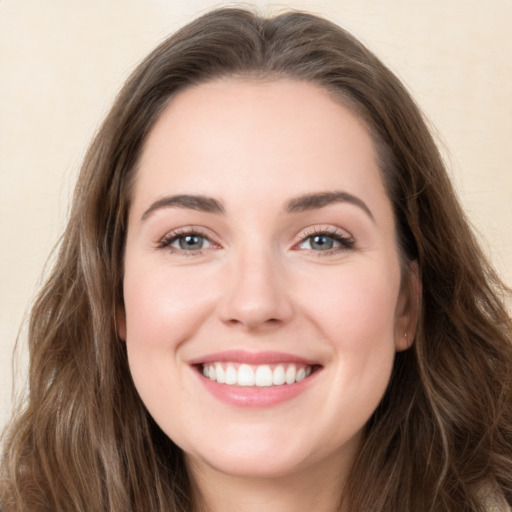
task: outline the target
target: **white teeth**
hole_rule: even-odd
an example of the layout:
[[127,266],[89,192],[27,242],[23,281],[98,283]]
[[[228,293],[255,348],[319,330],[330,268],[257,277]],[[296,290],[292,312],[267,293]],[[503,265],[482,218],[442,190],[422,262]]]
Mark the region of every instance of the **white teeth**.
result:
[[300,382],[302,380],[306,377],[306,373],[304,368],[302,368],[298,370],[296,376],[296,382]]
[[281,364],[275,368],[275,369],[273,373],[272,383],[275,385],[282,385],[286,382],[286,378],[284,368]]
[[285,378],[286,378],[286,382],[287,384],[291,384],[295,382],[296,373],[296,369],[294,365],[290,365],[286,371]]
[[225,383],[225,372],[221,365],[218,363],[216,363],[215,367],[216,375],[216,379],[218,383]]
[[263,387],[272,386],[272,371],[268,365],[262,365],[257,368],[255,376],[255,380],[256,386]]
[[242,364],[238,370],[238,385],[243,386],[254,386],[255,382],[254,373],[251,367],[246,364]]
[[256,365],[242,364],[238,366],[233,363],[217,363],[205,364],[202,369],[204,377],[222,384],[244,386],[254,386],[261,387],[280,386],[286,384],[293,384],[301,381],[308,377],[312,372],[312,366],[299,366],[292,364],[285,365],[279,364],[273,368],[269,365]]
[[226,369],[225,376],[225,383],[229,385],[233,385],[237,383],[237,372],[235,368],[231,365],[228,365]]

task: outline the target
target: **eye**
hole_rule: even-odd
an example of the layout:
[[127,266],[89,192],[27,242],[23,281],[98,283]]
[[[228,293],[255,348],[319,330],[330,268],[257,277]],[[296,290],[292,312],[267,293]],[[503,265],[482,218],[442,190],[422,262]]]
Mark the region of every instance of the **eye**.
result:
[[300,245],[300,249],[309,249],[322,251],[329,250],[340,244],[330,235],[323,234],[319,235],[310,236],[304,241]]
[[302,240],[298,245],[299,250],[300,249],[317,252],[337,252],[353,248],[355,242],[350,236],[343,234],[337,230],[335,231],[318,231],[311,234],[306,234]]
[[172,253],[195,254],[199,253],[203,250],[215,247],[215,244],[204,234],[191,230],[181,230],[178,232],[175,231],[168,234],[158,242],[158,248],[168,248]]
[[200,250],[209,247],[211,244],[204,236],[196,234],[179,235],[168,245],[181,250],[189,251]]

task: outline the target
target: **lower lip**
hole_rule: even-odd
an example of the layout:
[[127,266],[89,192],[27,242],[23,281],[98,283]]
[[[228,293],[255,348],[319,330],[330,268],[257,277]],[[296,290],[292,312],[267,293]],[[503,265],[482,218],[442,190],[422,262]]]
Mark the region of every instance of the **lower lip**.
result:
[[262,408],[277,405],[292,399],[303,393],[311,384],[315,379],[318,371],[316,371],[302,381],[291,384],[285,384],[278,386],[259,387],[255,386],[247,387],[222,384],[204,377],[202,374],[196,371],[197,375],[204,386],[212,395],[223,402],[240,407],[258,407]]

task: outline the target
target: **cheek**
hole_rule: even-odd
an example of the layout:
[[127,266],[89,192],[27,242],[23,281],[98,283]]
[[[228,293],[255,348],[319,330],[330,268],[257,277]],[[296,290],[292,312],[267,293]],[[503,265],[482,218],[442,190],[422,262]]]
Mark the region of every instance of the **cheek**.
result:
[[205,275],[183,268],[177,270],[162,263],[151,264],[135,259],[132,253],[132,259],[127,261],[124,282],[124,297],[126,317],[126,341],[128,360],[131,374],[136,387],[145,405],[158,422],[167,426],[168,417],[166,411],[179,409],[181,393],[169,393],[170,389],[180,389],[183,376],[182,353],[181,348],[194,334],[201,324],[201,319],[211,308],[212,302],[210,288],[204,287]]
[[392,267],[387,267],[387,271],[371,266],[359,267],[353,266],[348,272],[341,272],[330,280],[326,293],[313,296],[311,303],[316,305],[312,312],[323,335],[328,341],[337,364],[333,365],[333,387],[325,405],[340,412],[340,421],[353,422],[353,429],[360,428],[368,419],[378,405],[387,387],[391,373],[395,354],[394,336],[395,310],[400,280],[399,271],[394,272]]
[[156,264],[152,267],[146,268],[133,262],[127,269],[124,282],[124,290],[127,332],[127,343],[134,345],[142,344],[145,349],[156,348],[174,348],[193,333],[201,318],[211,306],[212,300],[210,291],[212,287],[205,287],[205,283],[211,282],[202,274],[186,268],[176,269],[169,268],[164,264]]
[[324,280],[326,284],[321,291],[317,286],[314,293],[310,293],[307,308],[309,317],[328,344],[337,363],[333,368],[336,373],[333,377],[336,383],[333,387],[332,399],[334,403],[341,398],[335,389],[345,390],[341,399],[347,401],[346,405],[361,410],[361,414],[370,414],[379,402],[387,386],[394,359],[395,349],[394,339],[395,311],[400,283],[400,273],[398,265],[386,265],[351,265],[332,273],[329,278]]
[[[308,294],[301,290],[300,295],[307,298],[305,309],[309,310],[312,318],[325,333],[329,340],[338,340],[341,345],[362,350],[366,347],[393,341],[395,311],[400,283],[400,278],[398,266],[354,265],[348,266],[335,272],[331,272],[322,279],[317,279],[315,287],[313,282]],[[326,283],[319,287],[318,283]]]

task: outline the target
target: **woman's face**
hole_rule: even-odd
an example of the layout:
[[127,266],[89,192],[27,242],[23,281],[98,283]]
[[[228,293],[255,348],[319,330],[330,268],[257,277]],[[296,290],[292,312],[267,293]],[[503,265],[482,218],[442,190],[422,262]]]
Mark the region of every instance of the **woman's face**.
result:
[[348,467],[357,449],[363,427],[379,403],[389,381],[395,351],[407,348],[406,333],[414,328],[408,286],[401,286],[401,274],[392,209],[381,179],[371,138],[358,118],[319,87],[307,83],[281,80],[269,83],[230,79],[216,81],[185,90],[172,100],[149,135],[139,164],[130,214],[125,257],[124,294],[125,310],[119,314],[120,335],[126,341],[130,368],[137,389],[150,414],[169,437],[184,450],[190,468],[249,476],[279,476],[316,467]]

